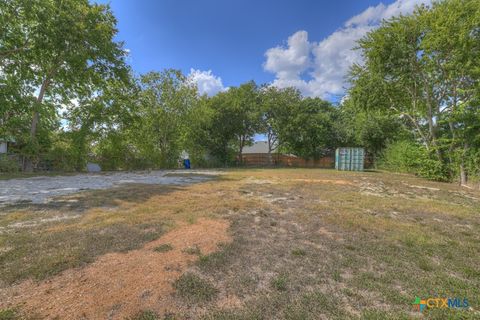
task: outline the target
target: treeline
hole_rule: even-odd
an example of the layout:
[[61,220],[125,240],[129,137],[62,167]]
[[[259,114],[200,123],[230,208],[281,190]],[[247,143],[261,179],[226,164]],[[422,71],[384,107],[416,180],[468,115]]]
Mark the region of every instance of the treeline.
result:
[[[340,146],[364,146],[380,167],[418,174],[431,179],[450,181],[460,178],[463,183],[480,175],[480,124],[479,99],[480,46],[479,5],[478,1],[456,0],[440,2],[429,8],[419,7],[412,16],[398,17],[383,22],[381,27],[370,32],[358,44],[365,63],[353,67],[350,76],[351,88],[338,106],[318,98],[303,97],[295,88],[280,89],[248,82],[210,97],[199,94],[195,84],[178,70],[166,70],[135,76],[127,62],[127,53],[122,43],[114,40],[117,33],[115,17],[108,5],[91,4],[86,0],[12,0],[0,2],[0,141],[9,141],[13,151],[24,159],[22,170],[31,171],[44,166],[56,170],[84,170],[87,161],[99,162],[105,170],[175,167],[182,151],[187,151],[196,166],[226,166],[235,164],[244,147],[252,143],[256,135],[264,135],[270,148],[308,158],[318,158]],[[15,168],[16,164],[4,157],[0,161],[0,171]]]
[[457,179],[463,184],[467,184],[469,178],[478,179],[480,171],[480,2],[476,0],[450,0],[434,2],[430,8],[424,6],[418,7],[412,15],[396,17],[382,23],[381,27],[372,31],[357,43],[363,57],[364,63],[353,67],[351,74],[350,100],[357,110],[368,112],[375,112],[395,117],[402,122],[395,139],[384,152],[384,165],[394,170],[413,172],[432,179],[450,181]]

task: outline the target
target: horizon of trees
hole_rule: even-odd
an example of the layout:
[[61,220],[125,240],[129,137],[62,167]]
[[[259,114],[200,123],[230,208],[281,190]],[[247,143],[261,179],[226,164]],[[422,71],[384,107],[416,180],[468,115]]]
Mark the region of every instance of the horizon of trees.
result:
[[[12,0],[0,2],[0,139],[14,141],[14,150],[25,159],[22,170],[30,171],[45,164],[57,170],[84,170],[87,161],[97,161],[107,170],[175,167],[181,151],[187,150],[196,166],[225,166],[234,164],[244,148],[259,134],[266,136],[270,152],[275,149],[307,158],[319,158],[339,146],[363,146],[374,158],[378,166],[396,171],[410,172],[435,180],[469,182],[480,178],[480,113],[479,109],[480,49],[480,3],[473,0],[447,0],[433,3],[431,7],[418,7],[412,15],[391,18],[362,38],[358,44],[364,63],[351,67],[350,86],[346,98],[337,106],[319,98],[305,97],[295,88],[279,88],[251,81],[212,96],[200,95],[196,87],[181,71],[170,69],[136,76],[126,60],[127,54],[121,42],[115,40],[117,22],[109,6],[91,3],[87,0]],[[12,162],[5,158],[0,160],[0,171],[12,168]]]

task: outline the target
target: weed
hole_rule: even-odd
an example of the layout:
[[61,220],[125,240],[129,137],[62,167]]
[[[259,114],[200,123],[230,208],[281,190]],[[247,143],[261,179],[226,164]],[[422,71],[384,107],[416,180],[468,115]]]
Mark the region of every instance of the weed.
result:
[[162,253],[167,252],[173,250],[173,246],[170,244],[163,244],[159,246],[155,248],[154,247],[154,251]]
[[203,302],[209,301],[215,298],[218,292],[218,290],[208,281],[199,277],[198,275],[190,273],[183,274],[179,279],[177,279],[174,284],[174,287],[179,296],[189,301],[198,303]]
[[228,266],[228,262],[231,257],[237,253],[238,254],[237,246],[234,245],[238,243],[238,241],[234,244],[227,244],[219,245],[219,250],[212,253],[208,255],[202,255],[198,261],[197,264],[201,269],[205,271],[210,270],[212,271],[217,270],[221,270]]
[[279,275],[271,280],[271,284],[274,289],[281,291],[286,291],[288,288],[288,279],[286,275]]
[[138,313],[132,317],[131,317],[127,320],[159,320],[160,318],[158,314],[156,312],[148,310],[146,310]]
[[292,253],[292,255],[299,257],[304,256],[306,255],[306,251],[303,249],[293,249],[291,253]]
[[17,315],[17,311],[12,309],[0,309],[0,320],[13,320],[18,319]]
[[339,282],[342,280],[340,273],[338,270],[335,270],[333,273],[332,278],[334,281]]
[[195,246],[192,246],[183,250],[183,252],[192,255],[196,255],[200,256],[201,255],[201,251],[198,245],[193,245]]

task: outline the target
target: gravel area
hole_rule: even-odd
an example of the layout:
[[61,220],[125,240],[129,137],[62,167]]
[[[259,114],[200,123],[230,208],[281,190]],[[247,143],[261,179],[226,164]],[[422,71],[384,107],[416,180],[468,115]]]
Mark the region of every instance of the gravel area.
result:
[[0,180],[0,206],[21,202],[46,203],[53,197],[70,194],[86,190],[106,189],[114,187],[118,185],[131,183],[138,184],[185,185],[205,181],[210,179],[221,173],[216,171],[177,170],[163,171],[139,172],[124,172],[89,174],[80,174],[68,176],[40,176],[36,177],[4,180]]

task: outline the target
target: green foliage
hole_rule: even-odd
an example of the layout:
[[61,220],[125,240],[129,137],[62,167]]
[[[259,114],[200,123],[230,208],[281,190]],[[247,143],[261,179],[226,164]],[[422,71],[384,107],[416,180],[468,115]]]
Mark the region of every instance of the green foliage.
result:
[[286,133],[287,126],[294,110],[301,100],[301,94],[297,89],[291,88],[280,89],[273,86],[263,86],[261,93],[261,114],[260,132],[266,135],[269,148],[271,151],[281,146],[281,136],[285,137],[289,134]]
[[287,117],[283,118],[280,124],[279,138],[281,149],[288,153],[292,153],[299,156],[307,158],[318,158],[322,156],[327,152],[335,147],[336,143],[336,137],[333,124],[335,118],[336,110],[329,102],[316,98],[306,98],[290,106],[290,111]]
[[[244,147],[252,143],[256,134],[265,134],[270,151],[276,150],[306,158],[319,158],[341,146],[362,146],[375,158],[389,145],[384,156],[384,165],[438,180],[449,180],[459,176],[462,183],[479,180],[480,120],[480,34],[479,30],[480,6],[476,0],[454,0],[435,2],[430,7],[420,6],[410,15],[390,18],[367,34],[358,44],[365,63],[351,67],[349,96],[337,107],[318,98],[305,98],[294,88],[281,89],[268,85],[257,86],[252,80],[211,97],[198,95],[196,86],[178,70],[168,69],[135,77],[126,63],[127,54],[121,42],[115,41],[117,22],[109,5],[92,3],[87,0],[14,0],[0,2],[0,136],[14,138],[16,151],[27,159],[25,169],[41,166],[63,171],[84,170],[87,161],[97,161],[105,170],[176,167],[181,153],[187,150],[194,166],[210,167],[236,164]],[[419,153],[417,163],[411,165],[399,152]],[[415,147],[395,147],[395,141],[419,141]],[[401,162],[399,167],[388,164],[396,161]]]
[[381,110],[367,110],[355,104],[352,99],[346,99],[341,105],[336,120],[334,124],[340,146],[361,146],[366,148],[367,152],[377,157],[385,148],[389,142],[408,137],[408,133],[402,125],[400,119],[394,113]]
[[478,1],[472,0],[435,1],[430,8],[423,6],[416,9],[412,15],[395,17],[384,21],[380,27],[370,32],[358,42],[358,46],[364,58],[365,64],[354,66],[351,71],[351,88],[349,93],[354,105],[369,112],[373,110],[386,114],[396,115],[424,149],[434,151],[421,167],[426,169],[421,175],[438,179],[438,175],[443,172],[442,180],[447,180],[455,176],[461,177],[461,183],[465,183],[470,170],[464,162],[465,155],[479,149],[478,138],[480,131],[478,125],[479,114],[478,99],[480,88],[478,80],[480,76],[480,36],[479,32],[480,8]]
[[193,150],[202,150],[206,156],[210,157],[213,162],[225,166],[235,162],[235,156],[242,151],[244,147],[252,142],[254,134],[258,132],[260,127],[260,97],[258,89],[254,82],[248,82],[236,88],[230,88],[228,91],[219,93],[211,98],[203,97],[197,107],[192,112],[188,137]]
[[159,73],[152,72],[142,76],[140,80],[139,106],[136,114],[137,118],[130,130],[132,134],[130,138],[140,159],[142,159],[152,167],[156,168],[163,167],[174,167],[183,149],[183,142],[187,116],[190,110],[195,106],[197,100],[196,88],[190,84],[180,71],[170,69]]
[[428,179],[442,181],[446,180],[445,168],[441,162],[429,155],[425,148],[419,144],[404,140],[389,144],[384,151],[379,165],[381,168],[393,171],[408,173],[412,173]]
[[19,170],[19,166],[17,162],[17,161],[14,160],[9,158],[7,155],[4,155],[0,154],[0,172],[7,173],[13,173],[18,171]]
[[39,1],[13,0],[0,2],[3,23],[0,35],[0,65],[2,69],[0,76],[0,106],[0,118],[3,134],[14,136],[21,149],[21,153],[27,157],[27,169],[32,170],[40,154],[49,147],[44,138],[59,126],[58,106],[73,107],[75,101],[83,102],[76,107],[81,109],[88,106],[85,101],[94,100],[104,89],[109,80],[125,78],[128,71],[124,59],[126,55],[121,43],[113,40],[116,34],[116,20],[108,5],[93,4],[86,0],[71,0],[61,1],[55,0]]

